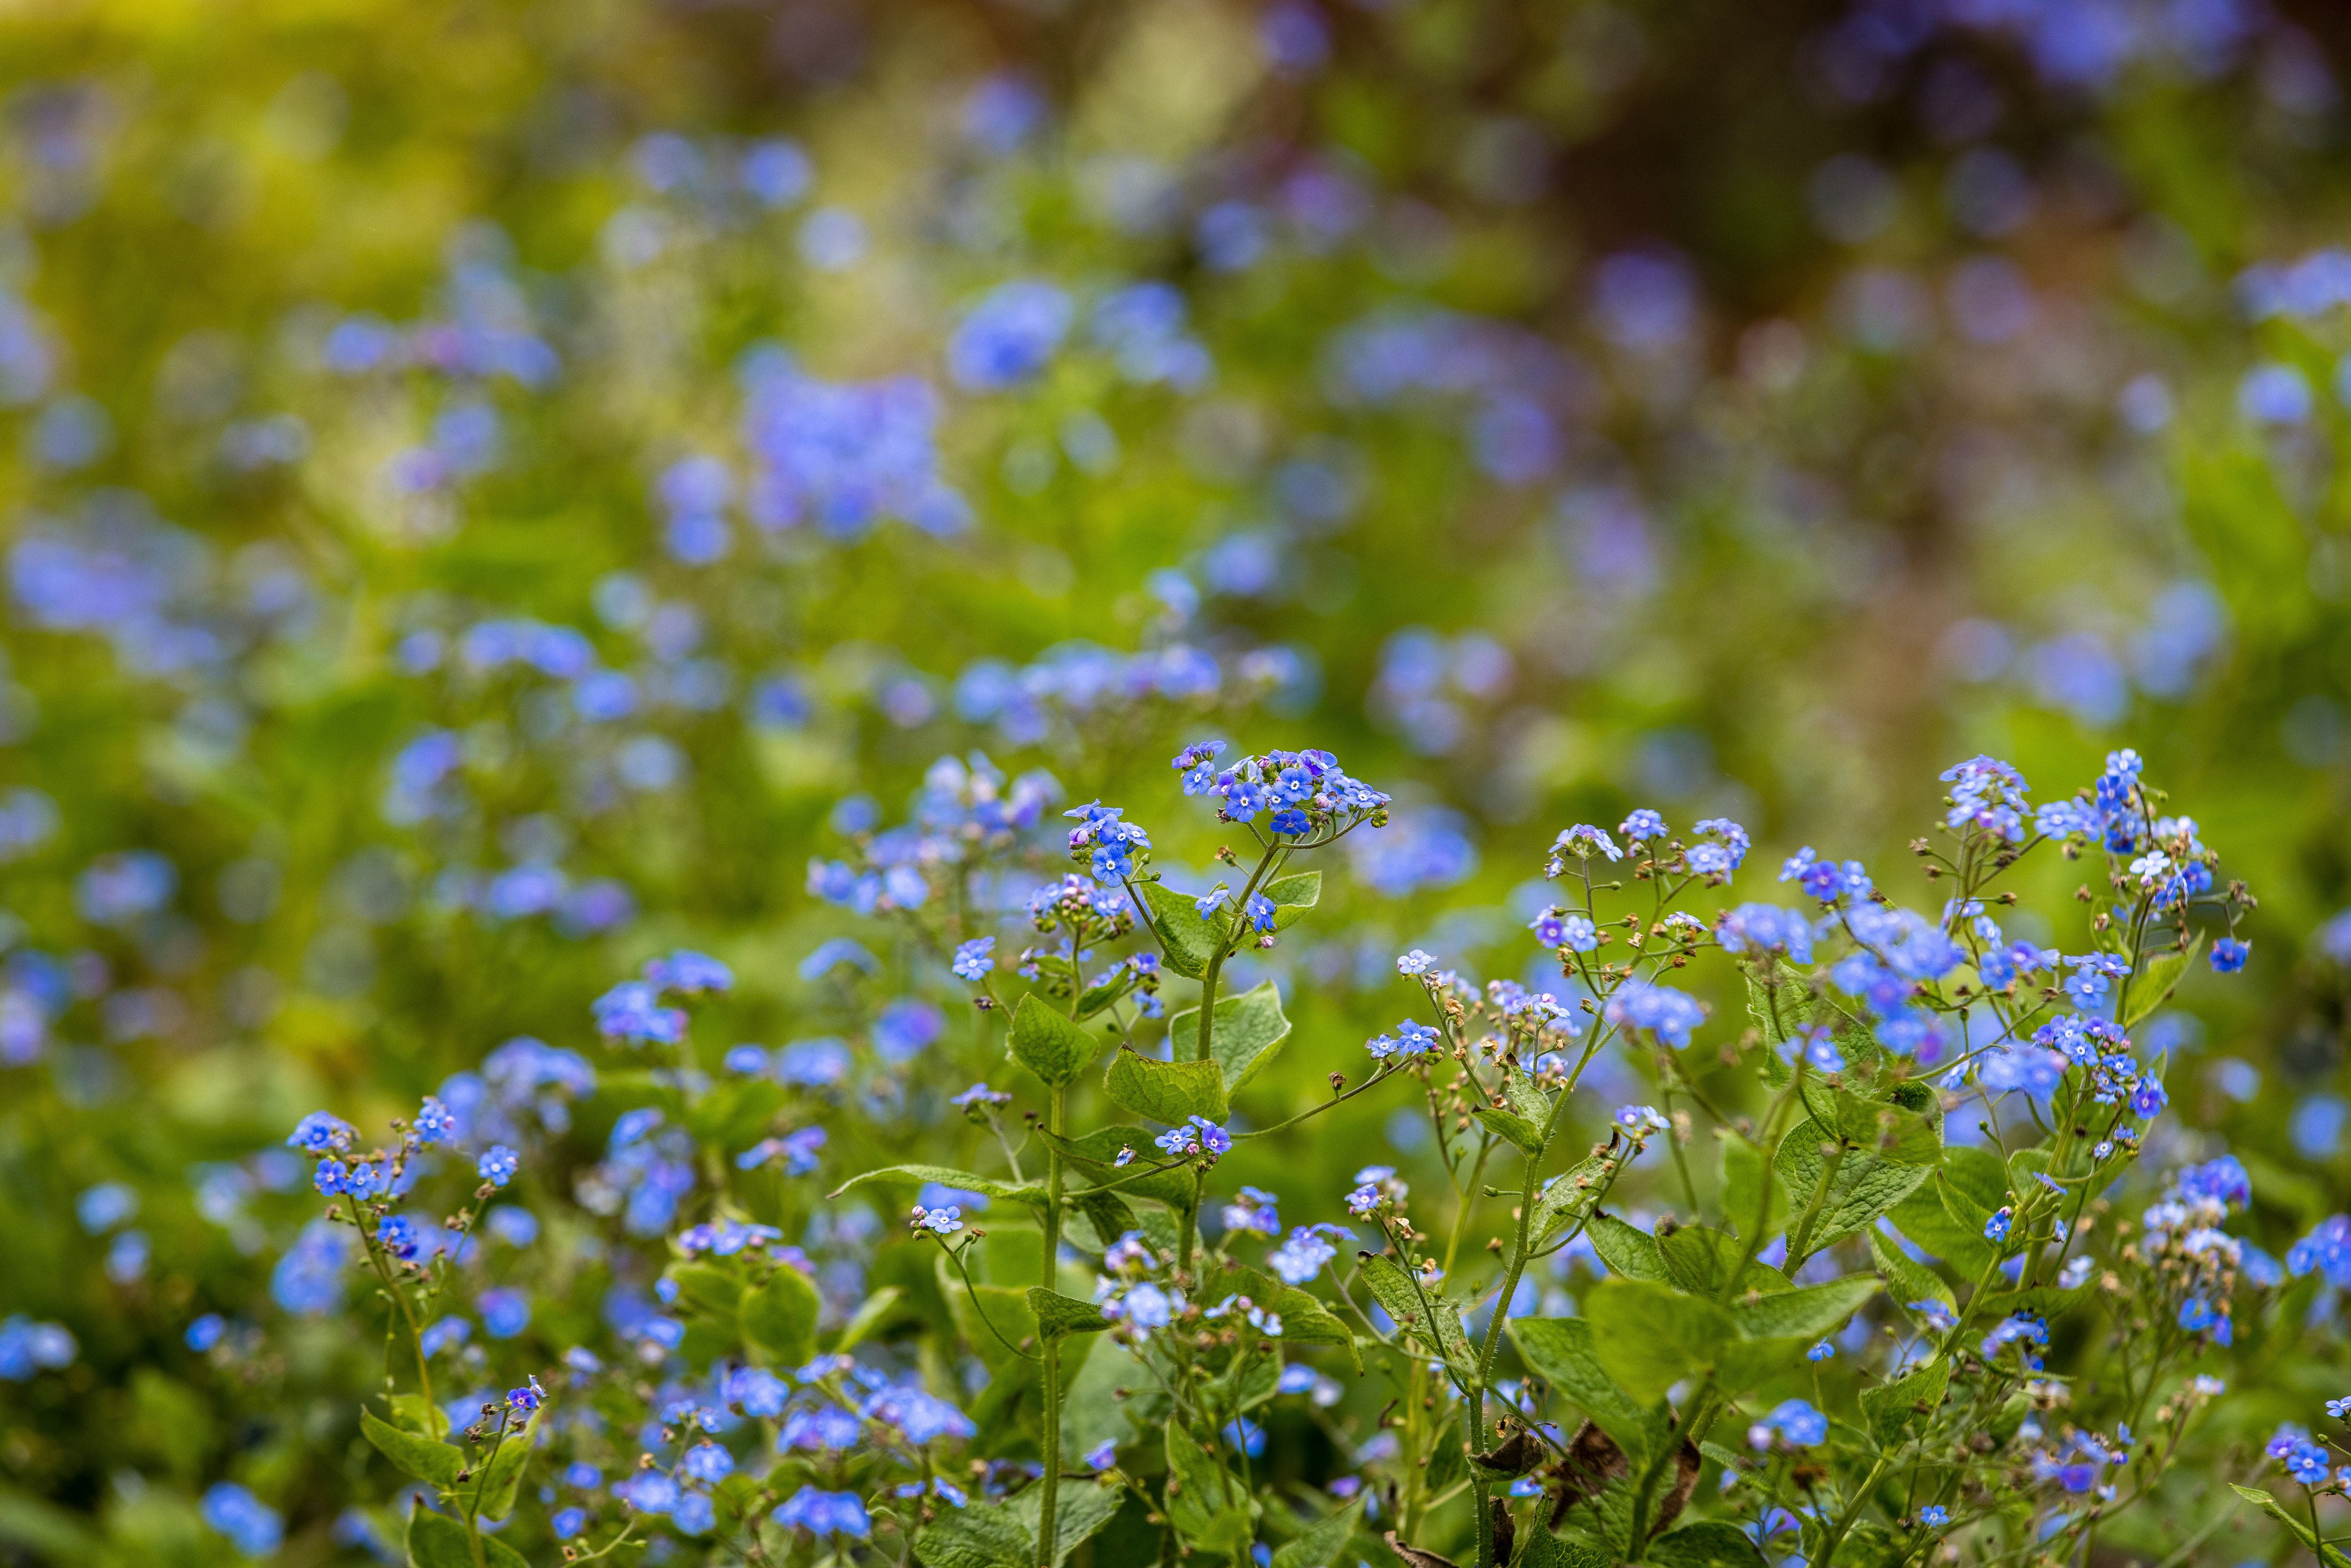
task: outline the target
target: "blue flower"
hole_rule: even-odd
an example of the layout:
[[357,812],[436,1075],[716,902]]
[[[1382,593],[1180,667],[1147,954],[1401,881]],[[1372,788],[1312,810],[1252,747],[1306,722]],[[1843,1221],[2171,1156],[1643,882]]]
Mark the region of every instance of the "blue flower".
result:
[[191,1322],[183,1333],[183,1342],[190,1350],[199,1353],[208,1352],[221,1342],[225,1335],[227,1324],[219,1313],[206,1313]]
[[1602,854],[1611,862],[1621,860],[1623,852],[1604,830],[1590,824],[1577,824],[1559,834],[1552,849],[1546,875],[1556,877],[1564,867],[1564,855],[1573,854],[1586,861],[1594,853]]
[[1806,1360],[1816,1364],[1834,1358],[1836,1353],[1834,1344],[1831,1341],[1824,1339],[1809,1347],[1806,1353]]
[[577,1506],[567,1506],[552,1514],[549,1519],[549,1528],[557,1540],[564,1542],[574,1540],[583,1533],[587,1526],[588,1517],[586,1511]]
[[992,955],[998,939],[991,936],[975,938],[962,943],[956,948],[951,967],[955,975],[968,981],[978,982],[996,967]]
[[733,986],[733,974],[726,964],[701,953],[679,948],[666,956],[649,961],[645,967],[646,980],[662,990],[694,994],[728,991]]
[[1276,906],[1265,894],[1250,894],[1244,909],[1244,917],[1250,927],[1261,933],[1270,933],[1274,930],[1276,922]]
[[1996,1245],[2006,1243],[2011,1233],[2014,1213],[2012,1207],[2004,1206],[1986,1221],[1982,1232],[1985,1239]]
[[348,1152],[358,1137],[357,1130],[349,1124],[323,1110],[305,1114],[286,1144],[314,1155]]
[[447,1142],[456,1135],[457,1119],[438,1097],[429,1095],[424,1098],[413,1123],[413,1129],[420,1146],[429,1146]]
[[240,1553],[256,1559],[276,1553],[283,1539],[282,1515],[262,1502],[248,1488],[231,1481],[220,1481],[206,1490],[199,1511],[205,1525],[227,1538]]
[[477,1171],[481,1179],[501,1188],[509,1183],[519,1171],[519,1154],[505,1145],[495,1145],[477,1160]]
[[1620,823],[1617,832],[1629,841],[1642,841],[1662,839],[1668,836],[1668,828],[1662,815],[1656,810],[1645,808],[1634,810]]
[[687,1450],[677,1464],[678,1474],[688,1484],[712,1488],[724,1479],[735,1469],[735,1458],[726,1448],[706,1440]]
[[518,1291],[500,1288],[484,1291],[476,1301],[488,1337],[503,1340],[517,1337],[528,1327],[532,1313],[529,1298]]
[[470,1337],[473,1326],[466,1319],[453,1316],[441,1319],[424,1329],[419,1336],[420,1347],[428,1358],[438,1355],[444,1350],[465,1344]]
[[970,392],[1001,391],[1034,377],[1050,361],[1071,327],[1074,306],[1066,291],[1043,280],[1021,279],[1005,283],[980,300],[965,317],[950,337],[946,351],[949,374],[957,385]]
[[1948,1523],[1949,1516],[1948,1508],[1938,1503],[1920,1508],[1917,1517],[1921,1525],[1931,1528],[1940,1528]]
[[2215,939],[2209,955],[2209,962],[2213,971],[2224,974],[2234,974],[2241,971],[2249,959],[2252,943],[2231,936]]
[[1704,1019],[1704,1009],[1695,998],[1675,988],[1635,980],[1627,982],[1610,996],[1602,1011],[1604,1020],[1614,1025],[1650,1031],[1662,1042],[1678,1050],[1688,1046],[1691,1030]]
[[1802,1399],[1789,1399],[1777,1406],[1769,1415],[1749,1427],[1748,1439],[1751,1448],[1761,1452],[1776,1447],[1806,1448],[1819,1445],[1827,1438],[1828,1424],[1826,1416]]
[[413,1259],[419,1250],[419,1242],[413,1224],[405,1216],[389,1215],[379,1221],[376,1233],[378,1247],[396,1260],[406,1260]]

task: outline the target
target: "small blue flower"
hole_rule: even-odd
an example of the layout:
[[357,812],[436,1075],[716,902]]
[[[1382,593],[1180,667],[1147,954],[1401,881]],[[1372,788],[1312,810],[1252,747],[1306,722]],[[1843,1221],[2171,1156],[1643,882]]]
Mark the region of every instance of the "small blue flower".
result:
[[1824,1338],[1808,1349],[1806,1355],[1807,1360],[1813,1363],[1819,1363],[1834,1358],[1836,1353],[1834,1343]]
[[504,1145],[495,1145],[481,1155],[476,1163],[479,1177],[493,1186],[502,1187],[509,1183],[519,1171],[519,1156],[517,1151]]
[[1948,1508],[1938,1503],[1921,1508],[1918,1512],[1918,1519],[1921,1525],[1930,1528],[1940,1528],[1948,1523],[1949,1516]]
[[1989,1218],[1982,1229],[1986,1240],[1997,1245],[2005,1243],[2010,1236],[2013,1220],[2013,1207],[2004,1206]]
[[1634,810],[1619,826],[1617,832],[1629,841],[1636,841],[1663,839],[1669,835],[1667,826],[1660,812],[1645,808]]
[[430,1146],[449,1141],[455,1134],[456,1117],[436,1096],[425,1096],[413,1125],[420,1146]]
[[2231,936],[2218,939],[2213,943],[2209,955],[2210,965],[2213,971],[2223,974],[2235,974],[2243,970],[2250,956],[2252,943]]
[[954,974],[964,979],[976,982],[980,980],[995,967],[995,962],[992,956],[997,940],[993,936],[976,938],[962,943],[956,948],[951,967]]

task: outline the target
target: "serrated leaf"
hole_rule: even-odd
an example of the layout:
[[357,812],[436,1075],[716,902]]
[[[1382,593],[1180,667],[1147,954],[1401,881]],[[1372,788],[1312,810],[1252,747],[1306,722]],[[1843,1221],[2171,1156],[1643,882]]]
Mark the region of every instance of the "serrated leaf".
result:
[[1280,1315],[1282,1332],[1277,1337],[1294,1343],[1342,1346],[1347,1350],[1360,1376],[1364,1365],[1353,1330],[1318,1298],[1305,1290],[1287,1284],[1252,1270],[1238,1270],[1238,1287],[1254,1302]]
[[2126,1013],[2119,1026],[2127,1032],[2166,1002],[2202,945],[2204,933],[2197,931],[2184,948],[2148,960],[2144,970],[2133,980]]
[[1516,1067],[1505,1066],[1501,1092],[1504,1105],[1498,1107],[1489,1103],[1473,1107],[1473,1113],[1480,1124],[1529,1155],[1540,1155],[1546,1145],[1546,1132],[1552,1120],[1552,1103],[1528,1074]]
[[1365,1499],[1360,1495],[1345,1506],[1306,1528],[1301,1534],[1273,1552],[1269,1568],[1335,1568],[1360,1521]]
[[1644,1554],[1646,1561],[1662,1568],[1762,1568],[1764,1559],[1743,1530],[1724,1521],[1705,1521],[1681,1526],[1650,1541]]
[[[1881,1158],[1865,1148],[1846,1147],[1837,1159],[1833,1176],[1821,1147],[1837,1141],[1809,1118],[1785,1134],[1774,1156],[1774,1168],[1789,1188],[1791,1216],[1800,1216],[1812,1207],[1814,1193],[1824,1179],[1830,1182],[1805,1241],[1808,1252],[1819,1250],[1865,1228],[1922,1186],[1931,1174],[1931,1166]],[[1908,1114],[1886,1106],[1891,1116]],[[1802,1260],[1791,1257],[1792,1268]]]
[[1175,973],[1187,978],[1199,979],[1221,945],[1224,937],[1196,913],[1194,898],[1154,882],[1139,884],[1138,891],[1149,911],[1151,924],[1162,945],[1165,961]]
[[779,1266],[762,1286],[745,1294],[738,1312],[744,1336],[784,1366],[799,1366],[814,1356],[814,1332],[819,1312],[819,1297],[813,1283],[794,1266]]
[[1587,1220],[1599,1202],[1603,1201],[1616,1170],[1616,1162],[1604,1156],[1587,1159],[1548,1183],[1539,1191],[1528,1234],[1539,1243],[1544,1239],[1552,1225],[1562,1222],[1573,1224]]
[[1221,1067],[1214,1061],[1161,1061],[1141,1056],[1123,1045],[1113,1055],[1104,1077],[1104,1092],[1113,1103],[1135,1113],[1167,1125],[1181,1125],[1195,1114],[1221,1124],[1230,1114]]
[[1551,1319],[1511,1318],[1506,1328],[1526,1365],[1584,1412],[1637,1466],[1646,1464],[1667,1439],[1669,1429],[1661,1415],[1635,1401],[1604,1368],[1595,1347],[1592,1324],[1583,1318]]
[[1425,1290],[1410,1274],[1390,1259],[1364,1251],[1359,1254],[1360,1270],[1375,1300],[1403,1332],[1420,1342],[1437,1356],[1466,1371],[1475,1367],[1476,1358],[1470,1350],[1457,1306],[1434,1291]]
[[1763,1296],[1752,1303],[1734,1302],[1730,1311],[1741,1334],[1750,1340],[1794,1336],[1813,1341],[1835,1330],[1882,1288],[1876,1276],[1861,1274]]
[[[1278,989],[1268,980],[1244,993],[1217,1000],[1211,1032],[1211,1056],[1222,1071],[1226,1092],[1228,1097],[1273,1061],[1293,1030],[1283,1012]],[[1178,1057],[1188,1057],[1196,1046],[1199,1012],[1196,1006],[1175,1014],[1169,1020],[1168,1036]]]
[[1891,1102],[1870,1101],[1840,1088],[1834,1093],[1838,1138],[1847,1146],[1886,1163],[1931,1166],[1938,1163],[1943,1155],[1939,1111],[1931,1118]]
[[977,1500],[961,1509],[942,1510],[936,1521],[916,1532],[913,1543],[915,1558],[926,1568],[1035,1568],[1034,1523],[1024,1525],[1005,1504]]
[[1867,1233],[1874,1260],[1895,1301],[1907,1310],[1911,1302],[1933,1301],[1947,1310],[1956,1311],[1956,1297],[1950,1286],[1925,1264],[1914,1260],[1874,1228]]
[[1009,1028],[1008,1049],[1009,1056],[1050,1087],[1061,1087],[1076,1081],[1093,1061],[1098,1048],[1095,1040],[1084,1030],[1030,993],[1021,998]]
[[1923,1404],[1929,1413],[1941,1403],[1949,1383],[1950,1362],[1939,1357],[1889,1382],[1862,1390],[1859,1399],[1863,1413],[1880,1443],[1891,1443],[1913,1425],[1929,1418],[1917,1408]]
[[1613,1274],[1630,1280],[1669,1283],[1673,1278],[1653,1237],[1618,1218],[1603,1212],[1593,1214],[1585,1229],[1596,1253]]
[[1040,1287],[1029,1287],[1024,1300],[1037,1322],[1040,1333],[1043,1338],[1053,1339],[1075,1333],[1102,1332],[1111,1326],[1098,1304]]
[[852,1188],[870,1182],[889,1181],[915,1186],[929,1183],[1014,1201],[1042,1209],[1049,1197],[1043,1183],[1031,1181],[1015,1183],[946,1166],[924,1164],[911,1164],[883,1167],[854,1176],[827,1196],[834,1198]]
[[364,1409],[361,1413],[361,1431],[371,1443],[405,1474],[445,1490],[456,1485],[456,1478],[464,1467],[464,1456],[458,1448],[440,1440],[394,1427]]
[[1980,1228],[1972,1232],[1953,1218],[1942,1200],[1943,1180],[1939,1173],[1938,1178],[1917,1188],[1887,1212],[1887,1217],[1906,1237],[1965,1276],[1980,1276],[1994,1257],[1981,1237]]
[[[459,1521],[417,1507],[411,1514],[405,1542],[413,1568],[475,1568],[475,1562],[466,1529]],[[529,1568],[526,1559],[514,1549],[493,1536],[482,1535],[479,1542],[486,1568]]]
[[1081,1250],[1103,1252],[1128,1230],[1139,1228],[1135,1213],[1118,1192],[1084,1188],[1068,1194],[1065,1238]]

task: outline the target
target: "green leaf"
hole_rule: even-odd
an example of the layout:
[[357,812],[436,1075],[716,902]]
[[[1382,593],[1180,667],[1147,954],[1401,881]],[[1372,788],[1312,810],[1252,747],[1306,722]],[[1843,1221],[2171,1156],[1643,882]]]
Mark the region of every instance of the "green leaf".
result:
[[449,1425],[445,1413],[435,1404],[419,1393],[390,1396],[393,1424],[404,1431],[420,1434],[439,1440],[447,1436]]
[[1098,1304],[1040,1287],[1029,1287],[1024,1300],[1037,1322],[1040,1333],[1046,1339],[1059,1338],[1069,1334],[1102,1332],[1111,1326]]
[[1705,1521],[1682,1526],[1655,1538],[1646,1547],[1646,1560],[1663,1568],[1762,1568],[1764,1560],[1742,1529],[1724,1521]]
[[[459,1521],[417,1507],[411,1514],[405,1542],[413,1568],[475,1568],[475,1560],[465,1527]],[[529,1568],[526,1559],[514,1549],[493,1536],[480,1536],[485,1568]]]
[[1622,1554],[1593,1543],[1587,1539],[1573,1539],[1553,1533],[1544,1523],[1545,1515],[1539,1510],[1532,1531],[1518,1545],[1511,1568],[1613,1568],[1620,1562]]
[[1140,1228],[1135,1213],[1119,1192],[1082,1188],[1068,1194],[1069,1211],[1065,1239],[1082,1250],[1103,1251],[1127,1231]]
[[455,1486],[457,1476],[464,1467],[464,1456],[458,1448],[443,1441],[397,1427],[363,1410],[361,1414],[361,1431],[368,1440],[405,1474],[445,1490]]
[[1259,1508],[1246,1487],[1225,1472],[1217,1457],[1203,1449],[1181,1423],[1171,1422],[1165,1427],[1165,1443],[1171,1485],[1165,1512],[1182,1538],[1199,1550],[1230,1554],[1245,1552],[1251,1542],[1253,1517]]
[[[1774,1155],[1774,1168],[1789,1187],[1791,1215],[1800,1215],[1812,1206],[1814,1193],[1824,1179],[1830,1183],[1805,1242],[1809,1254],[1865,1228],[1927,1182],[1931,1166],[1882,1157],[1865,1148],[1845,1147],[1832,1176],[1821,1146],[1836,1141],[1815,1120],[1806,1119],[1785,1135]],[[1891,1106],[1878,1107],[1893,1117],[1921,1121]],[[1792,1267],[1802,1260],[1791,1259]]]
[[1365,1500],[1360,1494],[1354,1500],[1302,1531],[1300,1535],[1273,1552],[1270,1568],[1335,1568],[1358,1524]]
[[1075,1082],[1092,1063],[1099,1048],[1092,1036],[1031,993],[1021,998],[1009,1028],[1008,1054],[1049,1086],[1061,1087]]
[[1918,1187],[1888,1211],[1888,1217],[1905,1236],[1966,1276],[1980,1276],[1994,1256],[1982,1239],[1980,1226],[1972,1231],[1951,1217],[1941,1197],[1946,1184],[1939,1178]]
[[2254,1503],[2288,1529],[2304,1545],[2318,1552],[2323,1562],[2332,1568],[2344,1568],[2351,1563],[2351,1557],[2330,1543],[2322,1542],[2313,1532],[2308,1523],[2288,1510],[2271,1493],[2263,1490],[2246,1487],[2231,1482],[2231,1489],[2241,1499]]
[[2204,934],[2199,931],[2183,948],[2148,960],[2143,972],[2132,980],[2126,1013],[2119,1021],[2126,1032],[2166,1002],[2202,945]]
[[1748,1258],[1749,1244],[1727,1232],[1699,1226],[1683,1226],[1661,1232],[1655,1239],[1663,1263],[1673,1282],[1690,1291],[1707,1297],[1720,1296],[1732,1271],[1744,1266],[1736,1290],[1770,1293],[1789,1291],[1792,1284],[1782,1272]]
[[[1278,990],[1270,980],[1243,993],[1220,998],[1216,1008],[1211,1034],[1211,1057],[1221,1070],[1227,1096],[1235,1092],[1272,1061],[1291,1032],[1292,1025],[1283,1014]],[[1169,1019],[1168,1035],[1178,1056],[1188,1056],[1196,1047],[1199,1011],[1196,1006],[1176,1014]]]
[[1543,1240],[1553,1225],[1563,1222],[1573,1225],[1585,1222],[1606,1193],[1618,1167],[1617,1162],[1604,1157],[1590,1158],[1551,1180],[1540,1189],[1529,1230],[1530,1237],[1539,1243]]
[[1161,942],[1166,965],[1179,976],[1198,980],[1223,943],[1223,936],[1196,912],[1195,899],[1155,882],[1145,882],[1137,889],[1149,911],[1152,925]]
[[1585,1230],[1598,1256],[1614,1274],[1630,1280],[1668,1283],[1672,1279],[1657,1244],[1651,1236],[1612,1214],[1597,1213],[1590,1220]]
[[677,1284],[680,1296],[691,1310],[713,1317],[731,1317],[737,1312],[745,1288],[743,1280],[733,1272],[701,1263],[673,1263],[666,1271],[667,1277]]
[[1343,1346],[1348,1352],[1360,1375],[1364,1365],[1352,1329],[1311,1291],[1293,1287],[1252,1270],[1241,1270],[1230,1281],[1255,1303],[1276,1313],[1281,1321],[1281,1333],[1276,1337],[1293,1343]]
[[911,1186],[934,1183],[989,1197],[1013,1200],[1041,1209],[1049,1198],[1043,1183],[1033,1181],[1015,1183],[941,1166],[912,1164],[883,1167],[854,1176],[827,1196],[835,1198],[852,1188],[869,1182],[888,1181]]
[[1025,1525],[1006,1504],[975,1500],[964,1508],[942,1510],[935,1521],[917,1531],[912,1542],[916,1559],[927,1568],[1035,1568],[1035,1510]]
[[1277,930],[1287,929],[1318,904],[1322,887],[1322,872],[1310,871],[1278,878],[1265,884],[1260,891],[1275,905],[1275,926]]
[[[1941,1404],[1948,1385],[1951,1364],[1939,1357],[1889,1382],[1862,1390],[1859,1398],[1865,1417],[1881,1444],[1894,1442],[1906,1428],[1930,1418],[1932,1411]],[[1923,1415],[1917,1407],[1922,1405],[1927,1408]]]
[[[1097,1129],[1075,1139],[1040,1131],[1038,1135],[1066,1160],[1092,1176],[1112,1197],[1156,1200],[1178,1210],[1189,1210],[1197,1199],[1197,1186],[1191,1169],[1181,1166],[1158,1171],[1150,1167],[1165,1163],[1166,1156],[1154,1146],[1154,1134],[1148,1129],[1128,1125],[1115,1125]],[[1117,1166],[1118,1155],[1130,1149],[1135,1153],[1130,1166]],[[1072,1201],[1083,1201],[1083,1192],[1073,1196]]]
[[1767,1197],[1762,1184],[1767,1166],[1761,1150],[1750,1139],[1720,1131],[1722,1206],[1727,1218],[1743,1236],[1770,1237],[1786,1230],[1788,1220],[1788,1187],[1774,1176]]
[[1876,1275],[1859,1274],[1809,1287],[1801,1287],[1765,1296],[1752,1303],[1734,1303],[1730,1310],[1741,1334],[1750,1339],[1794,1336],[1814,1341],[1843,1324],[1882,1287]]
[[1869,1101],[1840,1088],[1834,1095],[1839,1139],[1848,1147],[1869,1154],[1880,1161],[1896,1164],[1931,1166],[1938,1163],[1943,1154],[1939,1110],[1931,1118],[1888,1102]]
[[1147,1119],[1172,1126],[1183,1124],[1194,1114],[1219,1124],[1228,1119],[1229,1110],[1222,1071],[1217,1062],[1191,1061],[1162,1061],[1141,1056],[1123,1045],[1113,1055],[1104,1077],[1104,1092],[1113,1103]]
[[[1058,1566],[1080,1545],[1103,1529],[1119,1511],[1126,1495],[1122,1488],[1099,1484],[1073,1483],[1065,1479],[1058,1491],[1052,1563]],[[1006,1505],[1008,1514],[1019,1525],[1029,1551],[1018,1568],[1034,1568],[1034,1544],[1041,1524],[1042,1490],[1032,1485]]]
[[1635,1400],[1604,1367],[1595,1347],[1592,1324],[1585,1319],[1511,1318],[1506,1327],[1525,1364],[1578,1407],[1637,1465],[1646,1464],[1667,1438],[1668,1429],[1661,1416]]
[[1613,1279],[1600,1282],[1586,1297],[1583,1314],[1591,1328],[1592,1343],[1599,1360],[1618,1385],[1637,1402],[1656,1402],[1674,1383],[1698,1370],[1713,1365],[1740,1337],[1729,1312],[1710,1302],[1655,1282]]
[[820,1301],[814,1285],[794,1267],[787,1265],[777,1268],[764,1285],[744,1296],[739,1313],[743,1334],[783,1365],[799,1366],[811,1358],[814,1353],[814,1333]]
[[970,1289],[944,1255],[934,1260],[937,1281],[958,1333],[990,1369],[995,1383],[1011,1384],[1014,1377],[1035,1378],[1036,1364],[1016,1350],[1038,1333],[1036,1319],[1027,1301],[1027,1288],[975,1283]]
[[1508,1065],[1504,1070],[1501,1107],[1485,1104],[1475,1107],[1472,1113],[1480,1124],[1529,1155],[1540,1155],[1545,1145],[1545,1134],[1552,1120],[1552,1102],[1522,1070]]
[[1873,1228],[1868,1235],[1873,1259],[1896,1302],[1907,1309],[1911,1302],[1932,1300],[1948,1310],[1956,1310],[1956,1298],[1951,1287],[1926,1265],[1915,1260]]
[[[527,1425],[507,1434],[477,1478],[480,1516],[502,1520],[512,1513],[523,1472],[533,1449],[538,1418],[535,1414]],[[460,1490],[471,1496],[475,1483],[470,1482]]]
[[896,1310],[905,1295],[898,1286],[887,1285],[872,1291],[861,1304],[856,1312],[836,1334],[830,1337],[828,1348],[834,1353],[844,1352],[870,1338]]
[[2008,1202],[2011,1178],[2007,1165],[1991,1150],[1969,1145],[1948,1148],[1941,1168],[1942,1179],[1964,1194],[1987,1215]]
[[1477,1360],[1468,1344],[1457,1304],[1421,1286],[1413,1276],[1390,1259],[1364,1251],[1359,1254],[1360,1271],[1376,1301],[1400,1329],[1464,1371],[1474,1367]]

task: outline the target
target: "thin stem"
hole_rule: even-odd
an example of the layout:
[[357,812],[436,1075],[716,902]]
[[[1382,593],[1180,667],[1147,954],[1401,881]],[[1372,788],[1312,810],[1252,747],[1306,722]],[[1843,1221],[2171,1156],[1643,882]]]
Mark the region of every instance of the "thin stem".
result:
[[[1061,1418],[1060,1335],[1047,1338],[1040,1346],[1042,1357],[1043,1431],[1042,1439],[1043,1475],[1037,1558],[1039,1568],[1052,1568],[1057,1531],[1056,1520],[1061,1464]],[[1048,1186],[1040,1270],[1040,1286],[1050,1292],[1056,1284],[1063,1195],[1063,1164],[1055,1144],[1061,1135],[1066,1113],[1067,1085],[1054,1085],[1048,1102],[1047,1178]]]
[[1246,913],[1248,902],[1284,848],[1278,839],[1270,842],[1240,894],[1237,897],[1230,912],[1235,934],[1219,944],[1206,967],[1202,981],[1203,988],[1199,1006],[1196,1061],[1206,1061],[1211,1060],[1212,1020],[1221,967],[1235,946],[1235,940],[1247,928]]

